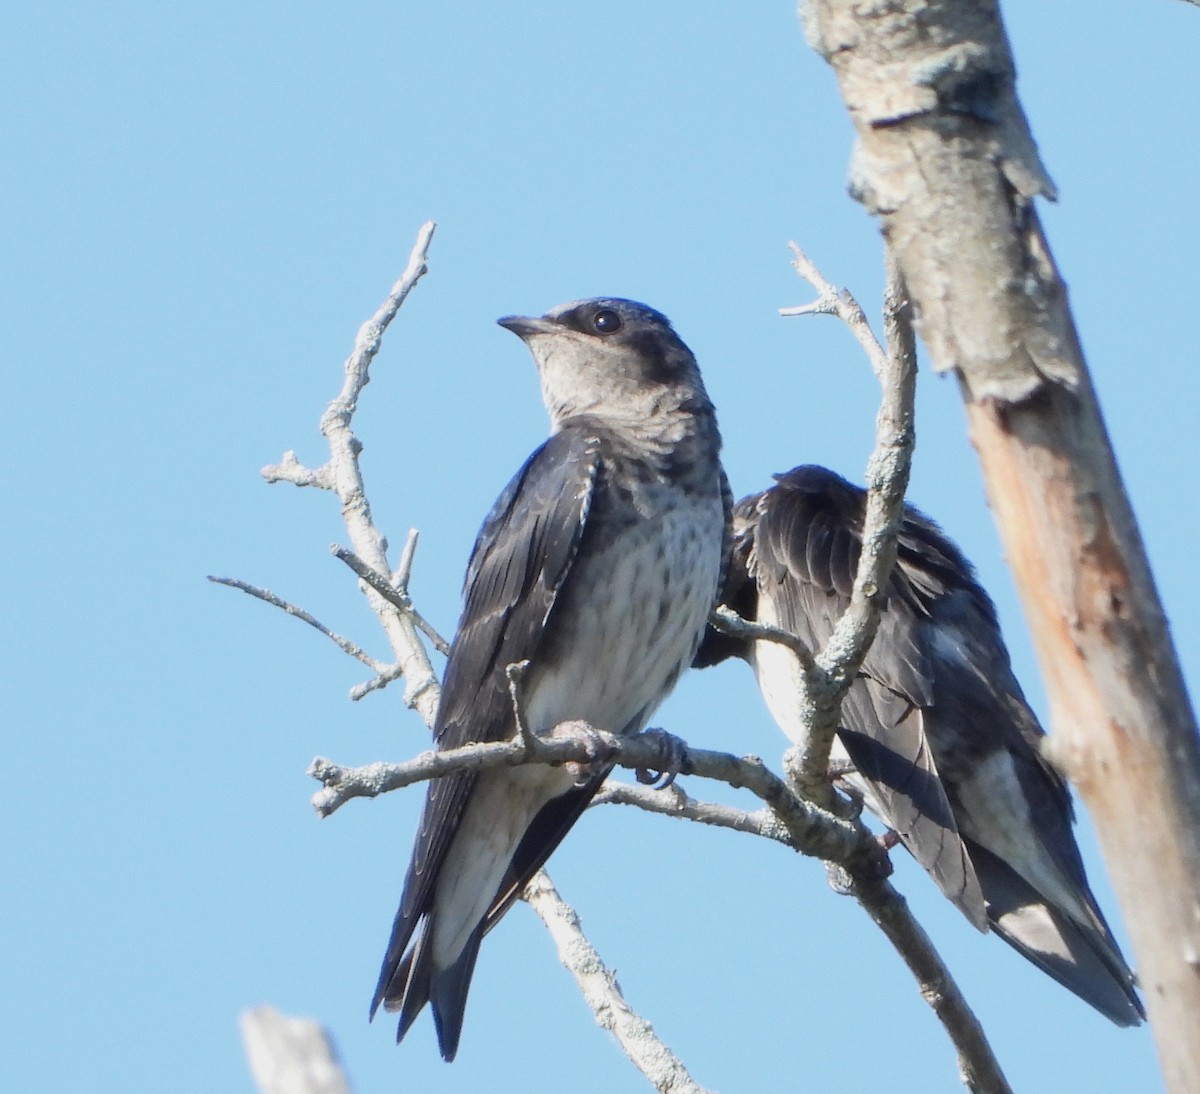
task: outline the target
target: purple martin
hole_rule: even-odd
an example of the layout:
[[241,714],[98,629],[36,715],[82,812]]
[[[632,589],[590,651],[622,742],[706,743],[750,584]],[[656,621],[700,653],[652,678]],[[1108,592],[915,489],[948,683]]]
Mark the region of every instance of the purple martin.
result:
[[[550,438],[531,455],[500,496],[481,527],[465,576],[463,609],[450,653],[433,734],[438,750],[510,738],[517,732],[506,668],[528,661],[520,686],[523,719],[535,734],[575,718],[618,734],[638,734],[697,653],[728,555],[732,499],[719,461],[720,435],[695,359],[663,314],[633,301],[606,298],[567,303],[539,318],[505,317],[498,323],[525,341],[537,365],[552,428]],[[467,995],[482,936],[500,918],[583,812],[608,771],[593,771],[578,780],[563,768],[537,765],[454,775],[431,782],[372,1007],[399,1011],[398,1041],[427,1002],[431,1005],[442,1057],[455,1058]]]
[[[1136,1025],[1146,1017],[1128,969],[1089,887],[1072,831],[1073,813],[1067,786],[1039,751],[1044,734],[1012,671],[993,605],[964,556],[935,523],[907,506],[876,637],[843,706],[831,768],[900,839],[948,897],[979,930],[992,929],[1030,961],[1120,1026]],[[743,617],[779,626],[816,649],[825,643],[849,602],[860,553],[865,492],[822,467],[803,466],[776,477],[778,485],[740,501],[735,508],[733,557],[722,599]],[[790,738],[801,741],[799,666],[790,650],[772,641],[745,643],[710,630],[695,662],[702,667],[735,655],[751,663],[771,715]]]

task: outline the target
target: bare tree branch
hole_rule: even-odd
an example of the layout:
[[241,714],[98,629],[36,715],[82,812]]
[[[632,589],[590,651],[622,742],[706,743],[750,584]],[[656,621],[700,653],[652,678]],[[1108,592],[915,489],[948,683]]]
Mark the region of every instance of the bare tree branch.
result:
[[798,851],[788,830],[768,807],[750,812],[720,803],[698,800],[690,796],[678,782],[663,791],[641,785],[619,782],[609,778],[592,801],[592,807],[605,804],[631,805],[649,812],[724,828],[774,840]]
[[853,877],[848,889],[888,938],[915,977],[920,992],[952,1039],[956,1049],[960,1079],[971,1094],[1012,1094],[1011,1089],[976,1018],[925,931],[912,914],[904,897],[887,880]]
[[[390,604],[409,615],[439,653],[447,656],[451,645],[440,634],[416,609],[407,591],[399,587],[390,579],[368,566],[352,552],[335,544],[331,546],[331,553],[350,568],[356,575]],[[408,569],[412,564],[412,554],[407,555]],[[416,543],[411,537],[408,543]]]
[[[305,469],[290,451],[279,465],[264,466],[261,473],[268,482],[282,481],[334,490],[341,503],[343,517],[355,551],[371,570],[390,575],[386,540],[374,525],[358,458],[362,446],[350,427],[359,396],[368,381],[370,366],[379,349],[384,332],[419,279],[427,271],[426,260],[435,225],[428,221],[420,230],[405,270],[375,315],[360,328],[353,351],[345,363],[343,387],[322,415],[321,430],[329,444],[330,460],[318,470]],[[431,727],[441,689],[418,634],[414,615],[384,600],[374,588],[366,586],[368,600],[383,626],[396,656],[400,674],[406,679],[404,702],[417,711]],[[385,684],[382,673],[361,694]]]
[[219,577],[208,575],[207,579],[212,582],[240,590],[271,605],[279,608],[288,614],[310,625],[326,636],[347,654],[381,674],[387,671],[387,667],[366,653],[353,642],[328,628],[306,611],[279,597],[270,591],[237,579]]
[[[813,305],[783,310],[784,315],[831,314],[844,321],[868,355],[883,393],[876,421],[876,441],[868,465],[862,545],[851,602],[826,646],[814,659],[817,674],[801,658],[807,690],[808,725],[804,746],[789,750],[784,763],[790,777],[806,796],[826,804],[833,797],[828,778],[830,748],[837,729],[841,704],[875,637],[887,581],[895,559],[915,439],[914,418],[916,352],[910,307],[899,268],[888,250],[884,314],[886,352],[874,336],[859,303],[845,290],[836,290],[798,246],[793,243],[794,267],[816,290],[819,298]],[[922,996],[931,1004],[955,1046],[961,1078],[970,1091],[1002,1094],[1010,1089],[978,1022],[922,928],[909,913],[906,902],[885,879],[848,868],[846,885],[888,937],[917,979]],[[815,692],[810,683],[816,674],[824,677]],[[762,637],[795,647],[776,634]]]
[[1165,618],[1089,377],[1062,283],[1033,205],[1036,195],[1054,196],[1016,95],[1013,59],[995,0],[900,0],[881,7],[840,0],[805,0],[804,11],[810,41],[834,67],[857,133],[852,187],[881,223],[920,313],[922,335],[934,366],[958,376],[975,446],[1032,632],[1050,699],[1053,755],[1088,804],[1129,929],[1167,1087],[1178,1093],[1200,1090],[1200,819],[1200,738]]
[[608,968],[582,931],[578,915],[559,895],[544,871],[538,871],[521,895],[542,920],[555,943],[560,960],[575,979],[598,1024],[613,1034],[627,1056],[657,1090],[666,1094],[707,1094],[706,1090],[695,1082],[683,1064],[657,1035],[650,1023],[635,1013],[627,1003],[614,973]]
[[327,1031],[316,1021],[285,1016],[272,1007],[260,1006],[243,1012],[239,1020],[250,1070],[262,1094],[350,1094],[350,1084],[338,1060],[336,1050]]
[[[711,803],[697,803],[676,786],[665,792],[609,783],[601,792],[608,800],[647,807],[650,811],[679,816],[771,838],[805,854],[838,864],[848,875],[847,887],[884,931],[918,981],[920,993],[934,1009],[956,1048],[961,1073],[972,1092],[1008,1094],[1009,1088],[975,1018],[938,954],[886,877],[891,869],[878,843],[860,823],[839,818],[802,798],[757,759],[687,748],[679,773],[710,778],[751,791],[769,806],[769,813],[745,813]],[[308,771],[326,786],[312,799],[319,814],[328,815],[353,797],[372,796],[454,772],[531,763],[605,762],[631,769],[662,767],[671,755],[671,745],[654,732],[624,738],[578,723],[564,723],[546,735],[424,753],[407,762],[346,768],[318,757]]]
[[895,561],[897,536],[901,525],[915,439],[914,420],[916,357],[910,310],[898,270],[889,255],[884,310],[888,349],[879,344],[857,300],[846,289],[837,290],[820,272],[801,248],[793,241],[794,268],[819,294],[815,304],[781,311],[784,315],[832,314],[846,324],[868,356],[881,387],[881,404],[876,419],[876,441],[867,466],[867,493],[860,555],[850,603],[823,649],[814,658],[819,674],[802,664],[807,692],[802,708],[807,718],[804,742],[785,756],[785,769],[806,796],[826,805],[832,796],[828,773],[830,751],[838,726],[841,705],[875,637],[889,573]]
[[[416,783],[458,772],[528,764],[609,763],[629,769],[662,770],[676,758],[672,743],[654,730],[633,736],[619,736],[576,721],[555,726],[547,735],[518,735],[509,741],[477,743],[454,749],[427,751],[407,761],[346,768],[320,756],[312,761],[308,773],[325,786],[312,797],[317,814],[325,818],[354,797],[373,797]],[[710,778],[753,793],[770,806],[801,851],[872,875],[891,872],[872,836],[862,824],[841,818],[800,797],[756,757],[739,758],[727,753],[687,748],[680,767],[680,774]]]
[[[1012,1094],[979,1023],[924,930],[912,915],[906,901],[885,878],[852,877],[839,867],[833,867],[840,875],[837,889],[854,896],[887,937],[915,977],[921,995],[936,1014],[956,1048],[960,1077],[968,1090],[978,1094]],[[687,819],[771,839],[799,851],[803,851],[769,808],[749,813],[723,804],[694,800],[677,784],[666,792],[649,791],[644,787],[608,780],[597,796],[597,802],[633,805],[650,812]]]

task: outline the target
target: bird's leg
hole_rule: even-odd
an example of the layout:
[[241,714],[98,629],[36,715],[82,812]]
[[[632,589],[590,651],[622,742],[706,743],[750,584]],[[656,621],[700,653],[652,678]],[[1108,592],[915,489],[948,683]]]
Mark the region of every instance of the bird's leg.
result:
[[832,812],[846,819],[855,820],[860,817],[864,807],[864,799],[861,791],[846,782],[846,777],[858,773],[854,763],[847,758],[832,758],[829,763],[827,774],[830,782],[838,793],[833,796],[829,805]]
[[828,772],[831,781],[836,781],[843,778],[847,775],[854,774],[857,770],[853,762],[847,758],[847,759],[832,758],[829,763]]
[[650,737],[658,743],[663,750],[666,761],[661,770],[637,769],[635,775],[638,782],[653,789],[664,790],[671,786],[682,769],[687,756],[687,746],[684,740],[659,728],[649,728],[643,731],[642,737]]
[[[899,840],[895,833],[890,831],[876,839],[874,848],[868,843],[869,852],[866,860],[855,867],[855,872],[861,876],[861,871],[865,870],[867,875],[880,879],[890,877],[893,871],[893,865],[888,852]],[[849,870],[837,863],[827,862],[826,867],[828,884],[839,895],[854,895],[854,877]]]
[[[829,759],[829,779],[842,795],[838,800],[838,805],[845,806],[845,812],[838,810],[839,816],[845,815],[847,819],[856,820],[863,815],[863,792],[849,785],[844,781],[846,776],[857,774],[858,770],[850,759]],[[885,855],[900,843],[900,833],[890,828],[875,839]]]
[[575,787],[583,787],[603,774],[611,762],[615,747],[611,735],[582,720],[572,720],[557,724],[541,736],[547,739],[566,737],[583,745],[587,754],[587,760],[566,762],[563,767],[573,778]]

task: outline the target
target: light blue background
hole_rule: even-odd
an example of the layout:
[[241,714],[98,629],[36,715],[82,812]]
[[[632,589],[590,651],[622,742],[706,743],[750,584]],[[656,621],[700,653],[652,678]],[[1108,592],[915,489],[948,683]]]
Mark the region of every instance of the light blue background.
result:
[[[359,1091],[641,1091],[648,1088],[593,1022],[534,916],[519,906],[485,944],[456,1064],[438,1060],[427,1016],[397,1049],[390,1020],[367,1026],[365,1013],[406,866],[421,790],[350,805],[328,822],[315,821],[304,767],[317,752],[350,763],[415,754],[428,737],[395,688],[352,705],[345,694],[366,673],[313,631],[203,577],[228,573],[273,588],[384,657],[383,636],[327,543],[346,539],[333,496],[263,484],[256,471],[292,447],[311,465],[325,458],[316,425],[356,334],[401,270],[420,222],[439,220],[429,273],[389,334],[357,420],[375,515],[398,548],[409,526],[422,529],[413,590],[424,613],[450,633],[466,554],[490,501],[547,428],[528,354],[493,318],[604,292],[641,298],[666,312],[698,355],[720,413],[735,491],[761,489],[771,472],[814,460],[861,479],[877,396],[867,364],[833,319],[778,319],[775,308],[812,298],[787,265],[789,237],[876,312],[880,285],[878,229],[844,191],[852,132],[830,71],[806,46],[791,5],[693,4],[212,3],[27,4],[8,17],[3,54],[3,341],[5,850],[0,1048],[8,1091],[250,1091],[235,1024],[239,1010],[264,1001],[330,1025]],[[1185,666],[1194,675],[1200,638],[1195,589],[1197,197],[1200,12],[1182,3],[1005,2],[1026,110],[1063,200],[1043,210]],[[588,815],[552,862],[552,873],[630,996],[704,1083],[723,1092],[798,1089],[958,1091],[951,1051],[900,963],[857,907],[827,889],[820,864],[750,838],[610,808]],[[1017,1090],[1097,1094],[1161,1090],[1148,1031],[1118,1031],[992,938],[978,937],[902,854],[896,876],[974,1003]],[[913,497],[959,540],[999,602],[1020,676],[1044,709],[1028,639],[986,508],[955,385],[923,372]],[[699,745],[778,757],[783,744],[740,665],[688,676],[655,721]],[[1101,902],[1119,918],[1087,825],[1079,833]]]

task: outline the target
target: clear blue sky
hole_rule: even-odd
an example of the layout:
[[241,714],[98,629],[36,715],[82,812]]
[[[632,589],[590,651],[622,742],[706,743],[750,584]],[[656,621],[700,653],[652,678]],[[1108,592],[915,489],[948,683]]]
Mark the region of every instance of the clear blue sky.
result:
[[[729,472],[739,495],[798,462],[820,462],[859,479],[869,448],[876,391],[866,363],[832,319],[781,320],[775,310],[810,298],[787,264],[790,237],[874,311],[880,290],[878,231],[845,191],[851,132],[830,71],[806,46],[791,4],[637,4],[151,3],[24,4],[5,21],[3,144],[5,429],[5,850],[0,1048],[10,1091],[250,1091],[235,1022],[241,1008],[264,1002],[329,1024],[360,1091],[637,1092],[647,1087],[594,1024],[529,909],[517,907],[483,949],[457,1063],[439,1060],[427,1016],[398,1049],[390,1022],[366,1025],[367,1008],[410,848],[420,789],[314,819],[305,767],[315,753],[350,763],[415,754],[428,738],[395,689],[350,704],[362,668],[284,614],[203,581],[211,571],[268,585],[383,656],[384,640],[328,543],[345,539],[332,496],[262,483],[256,470],[291,447],[312,464],[324,456],[316,426],[356,332],[399,273],[420,222],[440,221],[429,273],[389,335],[358,419],[376,517],[395,543],[421,528],[414,592],[426,615],[450,632],[469,544],[493,497],[547,429],[531,361],[494,318],[603,292],[643,299],[670,315],[701,361],[724,428]],[[1025,105],[1062,202],[1043,211],[1186,668],[1195,677],[1200,638],[1195,579],[1197,201],[1200,10],[1170,0],[1108,5],[1006,1]],[[903,968],[855,906],[827,890],[821,865],[751,839],[615,809],[589,814],[552,861],[552,874],[639,1007],[705,1083],[726,1093],[787,1088],[957,1092],[952,1055]],[[896,875],[979,1011],[1017,1090],[1122,1094],[1160,1090],[1148,1032],[1116,1030],[992,938],[977,936],[900,854]],[[1039,708],[1044,705],[1026,633],[986,508],[954,384],[923,373],[913,498],[957,536],[999,602],[1018,671]],[[741,666],[688,676],[655,721],[698,744],[778,758],[783,744]],[[1101,902],[1119,919],[1087,824],[1079,833]]]

